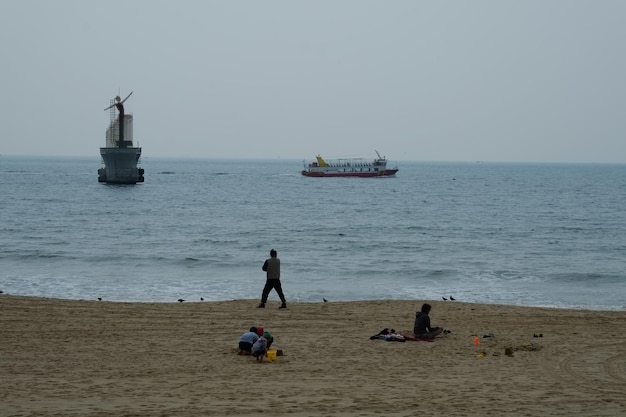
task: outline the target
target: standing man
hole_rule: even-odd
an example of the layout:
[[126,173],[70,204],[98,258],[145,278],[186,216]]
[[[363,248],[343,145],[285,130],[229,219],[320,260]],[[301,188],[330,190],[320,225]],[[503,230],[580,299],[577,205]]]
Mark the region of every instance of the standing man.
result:
[[280,260],[277,256],[277,251],[271,248],[270,254],[270,258],[266,259],[261,270],[266,271],[266,282],[262,292],[261,302],[258,306],[258,308],[265,308],[265,304],[267,301],[270,290],[275,289],[282,302],[280,309],[287,308],[280,280]]

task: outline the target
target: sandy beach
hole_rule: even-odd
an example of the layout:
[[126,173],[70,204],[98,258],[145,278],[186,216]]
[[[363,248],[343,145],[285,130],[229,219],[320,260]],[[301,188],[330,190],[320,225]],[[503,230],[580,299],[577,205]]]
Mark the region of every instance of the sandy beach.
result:
[[[269,302],[266,309],[256,309],[257,300],[241,300],[220,302],[128,303],[64,300],[0,295],[0,416],[15,416],[321,416],[622,416],[626,415],[626,312],[568,310],[464,303],[457,301],[430,301],[432,323],[452,330],[433,342],[419,341],[393,342],[369,339],[385,327],[410,334],[415,313],[424,301],[391,301],[290,303],[288,309],[279,311],[277,302]],[[236,355],[239,336],[252,325],[263,326],[275,335],[274,347],[285,353],[274,362],[257,363],[252,357]]]

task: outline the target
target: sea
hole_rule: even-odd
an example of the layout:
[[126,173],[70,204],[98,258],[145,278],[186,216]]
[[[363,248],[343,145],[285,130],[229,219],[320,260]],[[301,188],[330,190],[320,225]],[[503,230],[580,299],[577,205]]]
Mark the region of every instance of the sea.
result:
[[[281,279],[288,302],[306,302],[403,299],[417,301],[453,299],[464,302],[617,311],[626,310],[626,164],[601,164],[389,162],[400,169],[394,178],[309,178],[301,175],[302,160],[202,159],[142,158],[146,182],[134,185],[111,185],[98,182],[99,157],[34,157],[0,156],[0,290],[4,294],[71,299],[129,302],[191,302],[259,298],[266,277],[261,268],[271,249],[276,249],[282,265]],[[279,300],[273,291],[269,303]]]

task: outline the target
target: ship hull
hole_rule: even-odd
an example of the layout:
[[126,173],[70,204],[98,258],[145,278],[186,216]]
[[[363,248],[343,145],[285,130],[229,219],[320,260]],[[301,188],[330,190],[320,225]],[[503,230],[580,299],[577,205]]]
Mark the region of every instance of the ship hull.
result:
[[144,169],[136,167],[141,155],[141,148],[127,147],[125,148],[100,148],[100,154],[104,163],[104,168],[100,168],[98,171],[99,176],[97,181],[101,182],[115,184],[135,184],[139,182],[144,182]]
[[394,176],[398,171],[398,169],[387,169],[373,172],[349,172],[327,171],[320,171],[304,170],[300,173],[304,176],[311,177],[359,177],[363,178],[372,177],[377,177]]

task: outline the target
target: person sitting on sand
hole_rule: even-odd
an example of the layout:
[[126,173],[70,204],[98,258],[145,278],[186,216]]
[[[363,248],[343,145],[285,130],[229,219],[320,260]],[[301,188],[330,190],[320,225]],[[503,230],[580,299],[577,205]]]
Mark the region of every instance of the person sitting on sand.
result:
[[414,334],[416,338],[424,339],[425,340],[432,339],[442,333],[445,329],[438,327],[432,327],[430,320],[429,313],[432,307],[430,304],[424,303],[421,308],[421,311],[416,313],[414,328]]
[[239,350],[238,355],[251,355],[254,343],[260,338],[257,334],[257,327],[252,327],[240,337],[239,342]]
[[256,359],[259,362],[263,362],[263,360],[267,352],[267,343],[268,343],[267,339],[263,336],[262,336],[258,338],[258,340],[253,344],[252,349],[252,354]]

